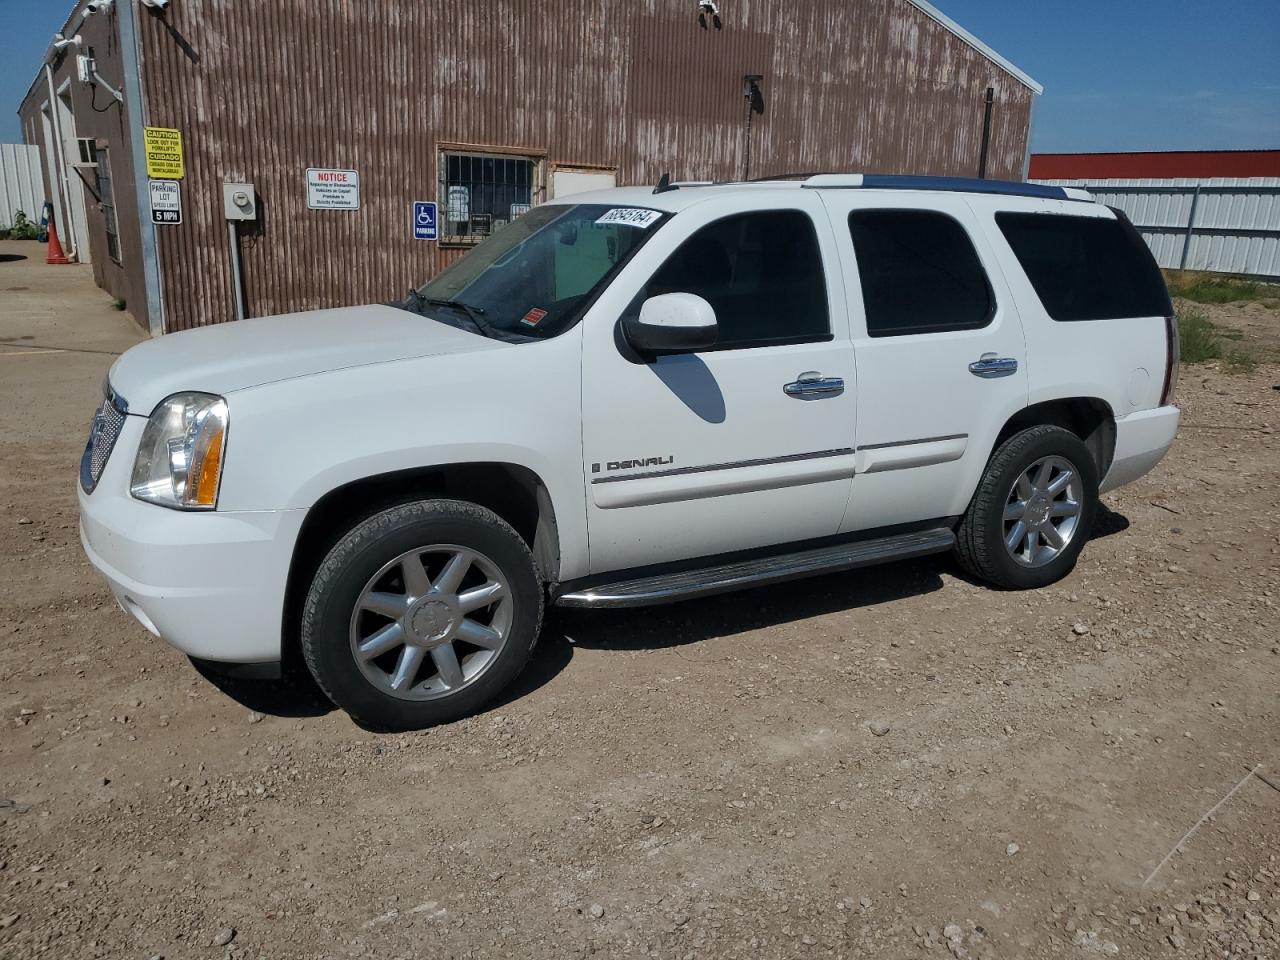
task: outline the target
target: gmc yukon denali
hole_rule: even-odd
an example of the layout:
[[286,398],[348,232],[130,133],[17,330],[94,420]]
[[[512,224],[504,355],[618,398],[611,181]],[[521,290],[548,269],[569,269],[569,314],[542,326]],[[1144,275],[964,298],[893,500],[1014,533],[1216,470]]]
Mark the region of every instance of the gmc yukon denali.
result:
[[369,727],[405,730],[450,720],[481,709],[525,667],[547,604],[587,608],[656,604],[943,551],[995,588],[1035,589],[1063,578],[1078,560],[1103,492],[1142,477],[1165,455],[1178,429],[1176,320],[1159,270],[1131,223],[1081,190],[1023,184],[892,176],[825,175],[748,184],[670,184],[575,195],[531,209],[400,302],[239,321],[166,336],[134,347],[113,364],[80,469],[82,545],[124,608],[147,629],[198,660],[265,674],[296,658],[333,701]]

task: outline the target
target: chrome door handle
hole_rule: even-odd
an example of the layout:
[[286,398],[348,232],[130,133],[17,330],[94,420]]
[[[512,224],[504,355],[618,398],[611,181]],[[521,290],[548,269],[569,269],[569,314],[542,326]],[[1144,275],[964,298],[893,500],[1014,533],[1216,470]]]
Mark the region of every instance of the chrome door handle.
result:
[[799,375],[797,380],[784,385],[784,393],[789,397],[805,400],[820,399],[841,395],[844,391],[844,379],[836,377],[824,377],[818,372],[807,372]]
[[976,376],[986,379],[994,379],[1012,375],[1018,370],[1018,360],[1014,358],[999,358],[992,354],[984,354],[980,360],[970,363],[968,367],[969,371]]

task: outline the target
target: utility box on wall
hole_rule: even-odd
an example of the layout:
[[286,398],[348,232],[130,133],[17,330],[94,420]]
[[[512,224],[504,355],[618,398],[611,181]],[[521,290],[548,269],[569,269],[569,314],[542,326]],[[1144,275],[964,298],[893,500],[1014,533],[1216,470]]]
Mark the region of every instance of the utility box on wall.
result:
[[255,221],[258,216],[258,206],[256,190],[253,184],[245,183],[223,183],[224,215],[228,221]]

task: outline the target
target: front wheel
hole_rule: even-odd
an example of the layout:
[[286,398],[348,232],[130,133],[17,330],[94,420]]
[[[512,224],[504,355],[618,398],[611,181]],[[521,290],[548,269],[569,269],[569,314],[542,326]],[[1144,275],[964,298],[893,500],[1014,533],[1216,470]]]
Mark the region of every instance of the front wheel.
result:
[[1056,582],[1070,573],[1088,537],[1097,508],[1098,474],[1091,452],[1075,434],[1059,427],[1044,425],[1024,430],[1005,441],[992,457],[958,531],[956,552],[961,565],[973,574],[1000,587],[1012,589],[1038,588]]
[[331,549],[314,578],[303,609],[302,650],[310,671],[326,695],[360,722],[386,730],[417,729],[460,718],[483,708],[522,670],[537,639],[542,613],[542,592],[530,551],[516,532],[493,512],[466,502],[431,499],[397,506],[358,523]]

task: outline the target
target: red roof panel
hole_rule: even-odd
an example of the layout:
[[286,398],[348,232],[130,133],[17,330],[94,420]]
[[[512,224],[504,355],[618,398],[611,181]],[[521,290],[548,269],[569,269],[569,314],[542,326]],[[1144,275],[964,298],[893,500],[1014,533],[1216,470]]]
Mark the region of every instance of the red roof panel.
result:
[[1109,179],[1144,179],[1280,177],[1280,150],[1232,150],[1228,151],[1195,151],[1032,154],[1029,179],[1067,179],[1086,180]]

